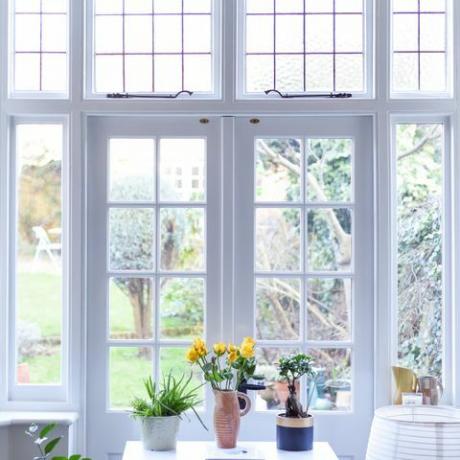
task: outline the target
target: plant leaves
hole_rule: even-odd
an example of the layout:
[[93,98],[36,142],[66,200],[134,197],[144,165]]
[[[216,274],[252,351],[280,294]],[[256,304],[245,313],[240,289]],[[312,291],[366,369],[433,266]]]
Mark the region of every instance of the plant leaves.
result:
[[40,431],[39,436],[41,438],[43,438],[47,436],[50,432],[56,428],[57,424],[55,423],[51,423],[47,425]]
[[50,443],[47,443],[44,449],[45,454],[48,454],[52,452],[61,440],[62,437],[58,437],[48,442]]

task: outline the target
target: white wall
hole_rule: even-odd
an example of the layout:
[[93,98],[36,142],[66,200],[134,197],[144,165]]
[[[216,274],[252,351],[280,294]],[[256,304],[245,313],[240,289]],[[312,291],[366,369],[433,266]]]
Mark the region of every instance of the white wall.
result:
[[9,442],[8,431],[8,427],[0,427],[0,460],[9,460],[10,457],[9,452]]

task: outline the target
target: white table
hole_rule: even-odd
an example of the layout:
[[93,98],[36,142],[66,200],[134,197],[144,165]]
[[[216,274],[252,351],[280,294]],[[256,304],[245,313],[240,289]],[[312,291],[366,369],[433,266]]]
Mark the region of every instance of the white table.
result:
[[[208,442],[178,442],[177,451],[159,452],[144,451],[141,442],[127,442],[122,460],[204,460],[208,448],[215,444]],[[322,442],[315,442],[313,451],[306,452],[290,452],[277,450],[275,442],[240,442],[237,447],[244,447],[248,448],[255,447],[259,450],[263,451],[265,455],[265,460],[339,460],[328,443]]]

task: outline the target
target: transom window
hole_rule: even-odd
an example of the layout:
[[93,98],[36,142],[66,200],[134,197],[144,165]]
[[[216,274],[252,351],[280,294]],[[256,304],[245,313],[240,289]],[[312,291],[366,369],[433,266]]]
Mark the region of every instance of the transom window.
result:
[[14,93],[32,92],[45,93],[66,93],[67,87],[67,0],[15,0],[14,5],[14,36],[13,41],[14,59],[12,89]]
[[214,77],[216,70],[214,64],[213,11],[213,2],[206,0],[94,0],[94,92],[99,93],[121,92],[174,93],[183,90],[204,93],[214,93]]
[[447,21],[446,0],[393,0],[393,32],[392,36],[393,54],[393,76],[392,87],[394,92],[447,92],[447,55]]
[[365,41],[364,8],[363,0],[247,0],[245,15],[245,92],[251,94],[273,89],[288,92],[349,91],[361,93],[366,91],[365,76]]

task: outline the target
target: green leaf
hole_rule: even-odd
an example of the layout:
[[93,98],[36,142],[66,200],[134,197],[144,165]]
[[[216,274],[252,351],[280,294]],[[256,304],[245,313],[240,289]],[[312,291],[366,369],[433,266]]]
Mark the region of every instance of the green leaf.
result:
[[68,460],[81,460],[82,456],[78,454],[74,454],[76,455],[72,455],[71,458],[70,456]]
[[56,428],[57,424],[56,423],[52,423],[47,425],[40,431],[39,436],[41,438],[43,438],[47,436],[50,432]]
[[56,456],[58,457],[53,457],[52,460],[71,460],[67,458],[68,457],[60,456]]
[[47,443],[44,449],[45,454],[48,454],[52,452],[61,440],[62,437],[58,437]]

